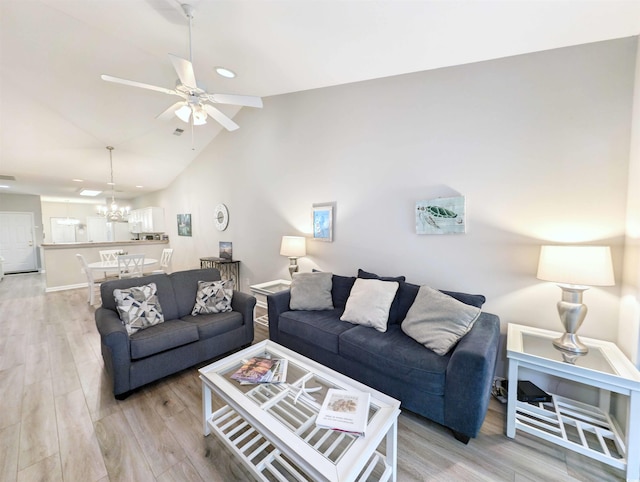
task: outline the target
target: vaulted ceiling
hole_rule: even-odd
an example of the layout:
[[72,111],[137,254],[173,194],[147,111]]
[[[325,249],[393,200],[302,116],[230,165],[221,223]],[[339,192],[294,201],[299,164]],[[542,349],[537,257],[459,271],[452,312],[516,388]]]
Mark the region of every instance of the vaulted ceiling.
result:
[[[164,121],[155,118],[177,99],[162,93],[105,82],[99,76],[105,74],[170,88],[175,86],[176,76],[167,53],[189,58],[188,21],[176,0],[0,0],[0,184],[2,193],[39,194],[50,200],[76,200],[81,186],[105,191],[100,200],[109,195],[109,155],[105,147],[112,144],[116,198],[130,198],[166,187],[222,130],[214,121],[195,127],[192,139],[190,126],[175,118]],[[269,96],[592,42],[640,34],[640,1],[471,1],[189,0],[194,9],[192,52],[196,77],[212,92],[262,96],[269,109]],[[234,80],[215,75],[214,66],[224,66],[238,73]],[[236,114],[238,107],[220,106],[229,117]],[[173,135],[177,127],[185,130],[181,136]],[[2,180],[2,176],[15,176],[16,180]]]

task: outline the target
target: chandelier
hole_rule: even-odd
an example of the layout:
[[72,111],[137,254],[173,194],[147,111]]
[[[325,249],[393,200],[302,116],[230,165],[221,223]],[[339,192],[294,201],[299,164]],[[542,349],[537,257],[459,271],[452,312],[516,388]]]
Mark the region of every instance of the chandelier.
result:
[[129,207],[118,208],[118,206],[115,201],[115,184],[113,178],[113,173],[112,152],[115,148],[111,146],[105,147],[109,150],[110,164],[110,182],[112,193],[110,206],[98,206],[98,214],[105,217],[108,221],[115,222],[127,222],[127,218],[129,213]]

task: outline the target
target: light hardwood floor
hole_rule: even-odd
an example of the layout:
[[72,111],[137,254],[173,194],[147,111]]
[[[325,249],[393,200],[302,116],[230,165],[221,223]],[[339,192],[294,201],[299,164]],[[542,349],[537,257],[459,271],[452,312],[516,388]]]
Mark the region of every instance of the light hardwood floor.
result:
[[[139,390],[124,401],[116,401],[104,372],[92,309],[86,302],[86,289],[45,294],[42,274],[8,275],[0,283],[0,481],[133,481],[223,481],[250,480],[249,476],[214,436],[204,437],[201,432],[201,388],[195,367]],[[479,437],[464,445],[456,441],[448,430],[404,410],[399,419],[398,446],[398,481],[616,481],[625,478],[621,471],[522,434],[511,440],[504,435],[504,406],[493,400]],[[257,324],[256,342],[267,337],[266,330]]]

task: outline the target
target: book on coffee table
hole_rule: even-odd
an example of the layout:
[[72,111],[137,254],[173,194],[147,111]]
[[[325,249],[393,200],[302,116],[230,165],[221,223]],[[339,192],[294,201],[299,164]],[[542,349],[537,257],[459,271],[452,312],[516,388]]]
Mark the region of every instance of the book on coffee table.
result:
[[366,392],[341,390],[332,388],[328,390],[320,410],[316,419],[316,426],[350,433],[361,436],[365,435],[369,412],[370,398],[370,393]]

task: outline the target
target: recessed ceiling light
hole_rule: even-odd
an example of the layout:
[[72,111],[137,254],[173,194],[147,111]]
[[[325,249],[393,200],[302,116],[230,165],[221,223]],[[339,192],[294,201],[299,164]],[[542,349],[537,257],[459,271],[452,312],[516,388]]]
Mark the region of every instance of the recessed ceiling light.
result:
[[81,179],[72,179],[73,182],[85,182]]
[[5,185],[0,185],[0,188],[5,188],[7,189],[11,186]]
[[93,190],[83,189],[79,194],[83,196],[95,196],[99,195],[102,191]]
[[223,77],[228,78],[234,78],[236,77],[236,73],[231,70],[221,66],[215,67],[215,69],[217,74]]
[[114,186],[115,186],[115,183],[113,182],[107,182],[107,185]]
[[142,188],[145,186],[139,185],[137,185],[136,188]]

